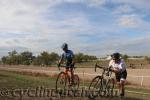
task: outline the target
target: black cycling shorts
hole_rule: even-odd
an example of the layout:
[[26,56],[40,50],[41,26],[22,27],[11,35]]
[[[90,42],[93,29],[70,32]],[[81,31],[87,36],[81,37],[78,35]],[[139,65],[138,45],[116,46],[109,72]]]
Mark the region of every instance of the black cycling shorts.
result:
[[119,81],[123,79],[124,80],[125,80],[127,76],[127,71],[126,70],[118,74],[116,74],[116,78],[117,82],[121,82]]
[[66,69],[70,69],[69,68],[73,69],[74,67],[74,65],[72,64],[66,64]]

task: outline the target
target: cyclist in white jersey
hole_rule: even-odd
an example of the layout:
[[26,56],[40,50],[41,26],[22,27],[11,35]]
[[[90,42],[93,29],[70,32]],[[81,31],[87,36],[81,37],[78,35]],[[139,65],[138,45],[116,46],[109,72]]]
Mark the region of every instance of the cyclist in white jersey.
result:
[[112,59],[109,63],[109,67],[112,67],[112,69],[111,69],[115,74],[118,86],[120,92],[120,96],[124,96],[125,92],[124,85],[125,85],[125,81],[127,76],[126,65],[124,61],[122,61],[124,60],[120,58],[120,54],[118,53],[113,53],[112,55]]

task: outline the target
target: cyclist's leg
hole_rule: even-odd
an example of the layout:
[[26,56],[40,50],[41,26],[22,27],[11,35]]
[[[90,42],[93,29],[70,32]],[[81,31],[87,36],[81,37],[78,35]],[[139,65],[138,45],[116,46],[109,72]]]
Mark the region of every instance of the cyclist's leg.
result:
[[120,81],[120,96],[124,96],[124,91],[125,93],[124,89],[124,85],[125,81],[126,80],[122,79]]
[[68,72],[69,74],[69,67],[65,67],[65,73],[68,79],[70,85],[70,78]]
[[121,89],[120,82],[120,74],[115,74],[116,78],[117,88],[118,86],[119,92],[119,94]]
[[66,75],[69,71],[69,68],[67,66],[65,69],[65,70]]
[[65,68],[65,73],[68,74],[69,70],[69,64],[67,62]]
[[70,66],[71,78],[71,82],[74,83],[74,65],[72,65]]
[[120,87],[121,93],[120,91],[120,96],[124,96],[125,94],[125,88],[124,88],[127,75],[126,69],[121,75],[120,82]]

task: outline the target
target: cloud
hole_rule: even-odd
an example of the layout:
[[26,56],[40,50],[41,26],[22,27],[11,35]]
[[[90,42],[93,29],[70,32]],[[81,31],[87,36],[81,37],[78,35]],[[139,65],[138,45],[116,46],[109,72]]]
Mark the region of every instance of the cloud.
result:
[[[15,46],[16,48],[21,47],[25,48],[34,52],[39,52],[44,50],[51,51],[58,51],[59,47],[63,41],[67,41],[68,42],[73,41],[72,44],[78,42],[76,41],[81,41],[76,38],[74,34],[85,30],[88,28],[88,22],[85,17],[79,14],[80,15],[72,14],[74,15],[69,17],[63,16],[63,12],[61,12],[62,17],[56,17],[55,9],[53,9],[53,7],[56,3],[51,4],[50,0],[46,2],[41,2],[43,1],[39,0],[36,2],[28,1],[24,0],[20,1],[17,0],[11,3],[6,0],[0,3],[1,5],[0,7],[2,11],[1,13],[0,22],[1,20],[0,27],[0,36],[5,37],[0,40],[1,45],[0,47],[12,47],[12,50]],[[43,3],[42,4],[42,5],[39,4]],[[47,4],[49,3],[50,5]],[[60,20],[58,19],[61,18]]]
[[74,3],[81,3],[85,1],[86,0],[59,0],[63,2]]
[[88,5],[92,7],[99,7],[105,4],[107,0],[87,0]]
[[[117,1],[113,0],[113,4],[114,3],[118,5],[113,5],[112,2],[108,2],[108,0],[35,0],[37,1],[31,0],[16,0],[12,1],[8,0],[1,0],[0,3],[0,45],[0,51],[2,55],[14,49],[21,51],[28,50],[33,52],[38,53],[42,51],[54,51],[60,54],[61,50],[60,46],[63,42],[67,42],[69,44],[69,48],[74,50],[74,52],[82,52],[99,56],[109,54],[114,52],[114,51],[132,52],[136,49],[130,48],[132,47],[137,48],[138,44],[132,44],[132,42],[140,43],[144,46],[148,41],[142,42],[137,41],[144,41],[144,39],[138,40],[132,41],[136,38],[130,38],[130,33],[126,33],[127,31],[131,31],[135,34],[142,34],[137,36],[138,37],[142,36],[143,38],[146,37],[145,35],[149,34],[150,28],[149,21],[145,21],[144,17],[149,13],[142,15],[136,11],[135,7],[140,8],[136,5],[139,5],[145,9],[147,9],[143,7],[144,4],[133,3],[127,0],[129,2],[123,1]],[[114,8],[108,8],[107,3],[112,6],[115,6]],[[127,50],[123,47],[129,48],[130,51]],[[68,12],[69,7],[73,8]]]
[[137,9],[139,10],[137,11],[148,12],[149,12],[150,8],[149,3],[150,5],[150,1],[148,0],[136,0],[136,2],[129,0],[112,0],[111,2],[119,4],[126,4],[131,6]]
[[133,8],[129,5],[125,4],[126,5],[121,5],[116,8],[113,12],[115,14],[131,14],[135,12],[135,9]]
[[122,15],[118,21],[119,25],[120,25],[126,28],[133,28],[137,27],[140,23],[141,20],[137,17],[139,16],[133,15],[123,15],[123,17]]
[[[1,0],[0,3],[1,14],[0,19],[1,22],[0,25],[1,32],[5,31],[6,32],[22,32],[26,31],[25,32],[33,30],[35,27],[36,29],[36,24],[39,24],[35,22],[39,19],[43,20],[41,19],[43,18],[38,18],[41,16],[39,15],[43,13],[43,10],[41,10],[41,8],[37,7],[39,6],[32,3],[33,2],[28,2],[24,0],[20,1],[19,0],[15,0],[12,2],[11,2],[8,0]],[[43,9],[46,9],[47,8],[46,5]]]
[[138,37],[131,40],[129,40],[121,44],[122,46],[119,48],[121,52],[122,51],[124,53],[128,53],[130,55],[143,55],[148,56],[146,55],[150,54],[149,48],[150,49],[149,45],[150,35],[148,35],[146,36]]

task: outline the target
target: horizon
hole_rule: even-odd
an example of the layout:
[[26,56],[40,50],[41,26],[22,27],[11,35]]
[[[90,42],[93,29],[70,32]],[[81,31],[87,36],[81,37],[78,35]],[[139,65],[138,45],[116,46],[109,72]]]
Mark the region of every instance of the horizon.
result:
[[0,57],[5,56],[11,51],[15,50],[19,52],[27,51],[31,51],[35,55],[36,55],[43,51],[54,52],[60,54],[62,53],[61,46],[64,42],[68,43],[70,49],[75,53],[81,52],[82,53],[99,57],[101,57],[112,54],[114,52],[120,52],[121,54],[125,54],[135,56],[150,56],[150,45],[149,47],[150,39],[150,5],[150,0],[137,0],[133,1],[129,0],[43,0],[15,0],[11,1],[7,0],[1,0],[0,3],[0,39]]
[[[61,53],[51,52],[47,51],[43,51],[37,54],[32,53],[34,52],[29,51],[25,51],[19,52],[15,50],[14,50],[10,51],[11,52],[16,51],[17,55],[19,55],[23,52],[31,52],[33,57],[34,55],[36,57],[40,55],[41,53],[46,52],[50,54],[51,53],[55,53],[59,55],[60,57],[61,55]],[[140,55],[132,55],[124,54],[120,54],[123,55],[127,55],[129,59],[130,58],[137,58],[150,57],[149,55],[144,56]],[[111,54],[106,54],[108,55],[98,57],[97,55],[96,58],[99,59],[104,59],[107,58],[105,59],[109,58],[110,60],[109,56],[110,58]],[[75,55],[81,53],[84,55],[92,56],[96,56],[95,55],[91,55],[81,52],[77,52],[79,53],[74,53]],[[3,57],[9,56],[9,53],[8,51],[7,55],[5,55],[1,57],[0,58],[1,60],[2,58]]]

